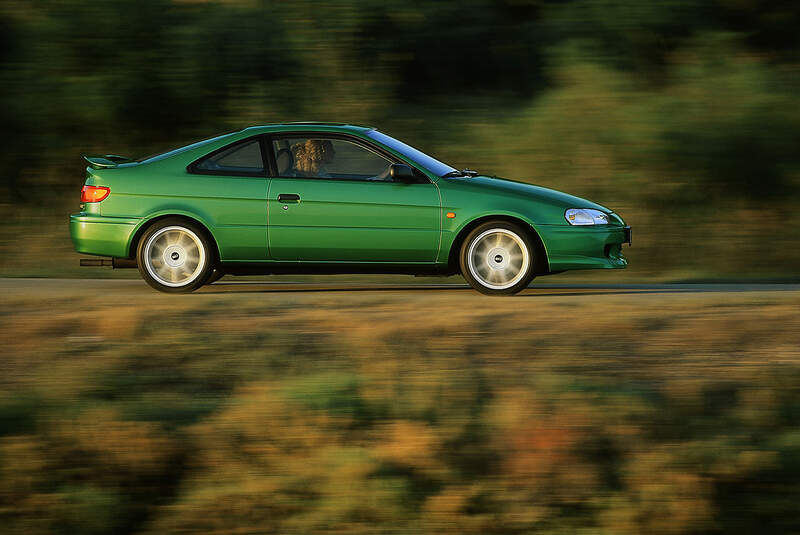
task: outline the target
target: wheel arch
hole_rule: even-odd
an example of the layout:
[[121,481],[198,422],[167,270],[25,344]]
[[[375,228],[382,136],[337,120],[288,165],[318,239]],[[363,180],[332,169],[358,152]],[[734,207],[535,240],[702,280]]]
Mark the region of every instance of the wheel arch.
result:
[[527,235],[533,242],[536,248],[535,257],[534,273],[538,275],[543,275],[549,273],[549,262],[546,248],[538,232],[532,223],[518,216],[507,214],[489,214],[477,217],[464,224],[459,230],[450,246],[448,257],[448,263],[449,269],[457,273],[459,270],[459,256],[462,245],[469,233],[480,225],[489,221],[504,221],[518,225],[525,230]]
[[209,225],[194,215],[181,212],[167,212],[154,214],[141,221],[137,226],[132,234],[127,247],[128,254],[128,258],[136,258],[136,251],[140,240],[143,235],[150,226],[159,221],[170,218],[184,220],[197,226],[204,232],[214,248],[213,253],[216,261],[218,262],[220,258],[219,246],[214,235],[210,230]]

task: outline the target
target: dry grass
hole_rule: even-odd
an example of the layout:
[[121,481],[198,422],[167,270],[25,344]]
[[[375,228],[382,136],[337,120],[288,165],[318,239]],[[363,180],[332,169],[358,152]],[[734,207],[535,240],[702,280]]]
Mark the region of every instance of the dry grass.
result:
[[800,384],[800,297],[797,292],[690,293],[650,291],[529,290],[517,298],[492,299],[467,290],[297,291],[297,287],[260,285],[213,286],[188,297],[153,293],[142,283],[107,281],[93,291],[81,281],[20,282],[4,281],[0,311],[0,341],[5,349],[0,402],[0,450],[8,468],[0,472],[0,516],[11,533],[47,532],[57,525],[77,534],[105,531],[228,533],[232,532],[467,533],[578,530],[613,533],[715,531],[748,533],[769,512],[777,533],[794,529],[795,505],[782,499],[797,489],[797,391]]

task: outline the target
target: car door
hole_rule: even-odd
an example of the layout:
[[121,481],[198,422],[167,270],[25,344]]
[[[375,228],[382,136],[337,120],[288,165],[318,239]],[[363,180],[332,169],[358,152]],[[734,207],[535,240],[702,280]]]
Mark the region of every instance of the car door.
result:
[[267,176],[264,160],[262,136],[255,136],[226,145],[188,165],[188,173],[184,179],[186,186],[179,189],[174,182],[170,187],[192,192],[192,196],[186,198],[186,211],[190,213],[194,211],[206,215],[218,245],[221,259],[227,261],[262,261],[268,259],[267,235],[267,216],[264,202],[267,192]]
[[276,175],[270,179],[268,195],[268,237],[271,258],[278,260],[350,262],[424,263],[435,262],[439,247],[441,218],[440,198],[437,186],[424,176],[419,183],[393,182],[389,174],[389,166],[398,161],[365,142],[354,138],[321,134],[297,134],[289,136],[273,137],[268,145],[273,151]]

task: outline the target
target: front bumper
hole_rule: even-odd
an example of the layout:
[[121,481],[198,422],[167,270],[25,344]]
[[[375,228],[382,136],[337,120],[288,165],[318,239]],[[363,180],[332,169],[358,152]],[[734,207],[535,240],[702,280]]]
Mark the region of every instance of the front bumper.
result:
[[631,227],[612,225],[582,226],[548,225],[542,225],[537,228],[546,250],[551,272],[580,269],[618,269],[625,268],[628,262],[622,252],[622,244],[631,242]]
[[76,251],[80,253],[125,258],[129,257],[129,245],[135,229],[140,220],[136,218],[127,218],[100,216],[83,212],[70,215],[70,235]]

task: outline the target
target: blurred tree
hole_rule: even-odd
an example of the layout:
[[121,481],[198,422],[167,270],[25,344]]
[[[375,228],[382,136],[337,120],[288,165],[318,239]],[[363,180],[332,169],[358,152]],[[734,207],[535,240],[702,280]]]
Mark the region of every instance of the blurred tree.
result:
[[441,2],[424,7],[397,2],[376,4],[357,30],[355,51],[361,62],[380,72],[395,73],[397,77],[396,98],[403,100],[410,99],[421,100],[438,95],[459,95],[482,92],[530,96],[544,85],[541,30],[536,26],[539,20],[539,2],[497,2],[479,1],[466,4]]
[[[798,94],[800,6],[782,1],[686,0],[643,2],[636,0],[532,0],[408,2],[389,0],[276,2],[267,0],[75,0],[7,0],[0,5],[0,141],[0,186],[23,204],[65,205],[84,178],[80,154],[113,152],[138,156],[250,124],[292,120],[328,120],[375,124],[456,164],[532,181],[610,202],[662,237],[651,249],[645,234],[631,252],[633,265],[670,270],[679,256],[670,251],[716,232],[728,233],[694,209],[702,202],[711,214],[738,206],[759,212],[771,210],[776,199],[792,207],[800,179]],[[788,234],[753,269],[768,270],[800,260]],[[760,236],[781,231],[764,227],[740,238],[740,246],[757,249]],[[725,251],[715,251],[713,271],[732,265]],[[35,183],[37,196],[22,194]],[[659,211],[669,201],[671,216]]]
[[662,128],[662,147],[665,164],[673,169],[674,176],[682,177],[684,186],[675,191],[674,204],[690,201],[706,203],[719,199],[749,199],[756,202],[768,201],[786,194],[797,186],[795,179],[800,173],[800,156],[796,149],[800,142],[800,113],[794,103],[796,99],[796,88],[786,86],[767,64],[742,49],[736,37],[729,34],[705,34],[672,57],[672,84],[662,100],[664,104],[658,119]]

